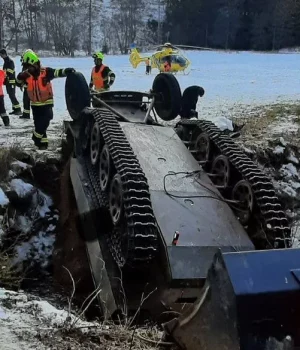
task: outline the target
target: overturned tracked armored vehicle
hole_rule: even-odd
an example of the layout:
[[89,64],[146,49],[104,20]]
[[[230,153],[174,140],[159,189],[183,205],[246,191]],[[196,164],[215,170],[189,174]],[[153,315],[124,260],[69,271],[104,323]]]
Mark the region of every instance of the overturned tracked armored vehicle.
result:
[[[290,247],[290,228],[270,181],[258,168],[235,144],[230,137],[223,134],[218,128],[208,121],[181,120],[175,127],[163,126],[158,122],[159,118],[166,121],[174,120],[179,114],[181,107],[181,91],[175,76],[168,74],[160,74],[155,77],[151,92],[118,91],[91,93],[82,74],[74,73],[66,79],[66,103],[72,119],[67,128],[67,139],[73,150],[71,161],[71,179],[83,228],[92,275],[96,286],[101,285],[99,300],[103,314],[108,317],[124,310],[124,294],[128,309],[137,309],[141,303],[141,295],[150,296],[143,301],[143,308],[157,316],[165,311],[180,312],[189,304],[192,308],[200,302],[209,269],[217,253],[226,261],[237,254],[246,261],[249,253],[236,253],[274,247]],[[299,250],[286,250],[295,252],[293,256],[288,253],[285,265],[290,269],[300,268]],[[227,297],[230,307],[241,312],[235,304],[235,291],[227,289],[225,295],[216,301],[219,306]],[[182,345],[185,333],[184,329],[178,326],[178,321],[175,325],[166,324],[166,330],[170,333],[176,329]],[[229,335],[236,346],[231,349],[249,349],[242,346],[240,333],[236,330]],[[222,268],[229,284],[233,273],[223,262]],[[190,343],[187,349],[195,350],[201,344],[195,340]],[[207,349],[214,349],[216,344],[206,339]],[[291,290],[299,297],[300,291],[299,287]],[[276,292],[281,295],[282,286],[278,283]],[[240,320],[233,317],[233,322],[239,324]],[[270,294],[266,287],[261,293]],[[213,320],[204,326],[213,326]],[[198,307],[192,318],[200,312]],[[209,281],[213,286],[213,276]]]

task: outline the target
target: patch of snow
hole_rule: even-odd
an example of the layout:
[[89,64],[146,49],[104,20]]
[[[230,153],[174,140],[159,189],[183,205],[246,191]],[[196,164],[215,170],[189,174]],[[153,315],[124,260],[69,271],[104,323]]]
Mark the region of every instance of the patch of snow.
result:
[[10,179],[15,178],[17,175],[14,171],[10,170],[9,171],[8,175]]
[[233,131],[233,124],[231,120],[226,117],[218,117],[214,122],[219,129],[223,131],[224,130],[228,130]]
[[299,159],[295,157],[294,153],[292,153],[287,157],[287,161],[288,160],[293,163],[295,164],[299,164]]
[[1,244],[1,240],[3,236],[5,233],[5,232],[1,227],[0,229],[0,242]]
[[241,145],[241,147],[244,151],[246,154],[254,154],[255,152],[255,151],[251,149],[246,147],[243,145]]
[[1,319],[4,320],[2,319],[7,319],[8,317],[4,310],[0,307],[0,319]]
[[280,168],[280,172],[282,173],[282,175],[288,178],[294,177],[293,178],[299,179],[299,176],[297,168],[291,163],[287,163],[289,164],[285,164]]
[[282,154],[284,152],[285,148],[286,147],[284,147],[277,145],[273,151],[274,154]]
[[14,161],[11,164],[12,167],[15,168],[17,167],[25,170],[26,169],[31,168],[31,165],[28,164],[18,160]]
[[280,141],[283,146],[286,146],[287,144],[287,143],[282,136],[281,138],[280,136]]
[[55,241],[55,235],[40,231],[36,236],[31,238],[28,242],[24,242],[19,245],[15,247],[16,254],[13,260],[13,264],[18,264],[28,260],[33,261],[39,264],[42,268],[46,268],[49,263],[49,259],[52,255],[54,245]]
[[0,206],[3,206],[1,207],[8,205],[9,201],[9,200],[3,191],[1,187],[0,190]]
[[[293,121],[288,121],[290,122],[283,122],[285,123],[279,122],[281,123],[272,124],[271,129],[272,133],[275,134],[288,134],[295,133],[299,130],[299,126]],[[286,146],[287,142],[281,137],[282,141],[284,141],[280,143],[284,146]]]
[[75,324],[81,328],[95,326],[95,323],[88,322],[78,319],[74,314],[70,314],[65,310],[60,310],[56,308],[47,301],[39,300],[32,300],[32,297],[28,296],[23,292],[18,292],[8,291],[1,288],[0,291],[0,301],[1,309],[7,321],[4,326],[0,322],[0,335],[2,329],[12,326],[14,331],[18,333],[20,327],[22,329],[25,327],[34,331],[37,332],[39,328],[52,326],[55,327],[59,327],[64,326],[68,321],[68,324]]
[[293,189],[298,190],[300,187],[300,182],[297,182],[290,180],[288,182],[292,188],[295,188]]
[[279,191],[286,194],[287,195],[294,198],[297,198],[297,191],[291,186],[287,183],[283,181],[279,181],[278,183],[276,182],[274,182],[274,187]]
[[25,233],[25,234],[30,232],[32,228],[32,220],[26,216],[20,215],[19,217],[18,215],[14,223],[14,227],[18,230],[19,230],[23,233]]
[[47,232],[51,232],[55,230],[56,228],[56,226],[52,224],[51,223],[47,229]]
[[16,192],[19,197],[23,198],[32,191],[34,190],[34,186],[28,183],[27,183],[20,179],[13,179],[12,181],[11,179],[10,185],[11,189]]

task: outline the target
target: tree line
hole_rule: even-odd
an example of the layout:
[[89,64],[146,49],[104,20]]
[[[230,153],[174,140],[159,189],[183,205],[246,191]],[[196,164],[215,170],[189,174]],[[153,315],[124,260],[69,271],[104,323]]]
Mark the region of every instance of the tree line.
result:
[[164,31],[168,39],[172,42],[180,44],[202,46],[224,49],[249,50],[276,50],[287,47],[300,46],[300,0],[183,0],[165,0],[166,10],[166,16],[164,26]]
[[[5,47],[18,52],[25,48],[53,51],[60,55],[73,55],[75,50],[82,50],[89,54],[96,49],[101,49],[107,53],[127,53],[131,43],[137,43],[140,47],[169,41],[175,44],[202,46],[213,48],[244,50],[275,50],[285,47],[300,46],[300,0],[154,0],[150,2],[143,0],[0,0],[0,47]],[[158,9],[163,9],[163,15],[157,17]]]

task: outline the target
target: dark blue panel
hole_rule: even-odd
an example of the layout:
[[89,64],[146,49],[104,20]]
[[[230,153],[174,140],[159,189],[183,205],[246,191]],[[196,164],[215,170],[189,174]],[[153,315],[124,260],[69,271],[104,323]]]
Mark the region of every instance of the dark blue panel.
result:
[[280,249],[276,250],[228,253],[222,254],[223,259],[227,270],[236,296],[240,295],[272,293],[300,291],[299,275],[300,263],[300,249]]

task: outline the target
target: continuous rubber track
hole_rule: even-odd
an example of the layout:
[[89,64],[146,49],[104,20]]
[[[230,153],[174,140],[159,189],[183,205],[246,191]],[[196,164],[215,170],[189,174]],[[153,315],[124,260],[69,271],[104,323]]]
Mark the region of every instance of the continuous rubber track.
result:
[[[248,181],[252,189],[255,200],[256,211],[259,213],[258,218],[261,224],[263,232],[265,233],[265,249],[271,248],[283,248],[291,246],[291,230],[289,226],[288,221],[277,196],[276,195],[273,185],[270,180],[246,154],[234,142],[231,138],[223,133],[216,125],[209,121],[203,120],[182,120],[177,124],[190,128],[197,128],[201,134],[203,132],[207,133],[212,143],[219,149],[220,153],[228,158],[231,164],[239,173],[244,180]],[[251,233],[255,236],[255,231]]]
[[[142,263],[148,263],[155,257],[158,247],[158,229],[152,207],[148,183],[144,173],[120,125],[113,114],[109,111],[101,108],[90,110],[94,120],[98,125],[105,144],[108,148],[111,158],[117,173],[121,176],[123,194],[124,212],[126,230],[118,227],[114,227],[108,240],[109,245],[113,256],[119,266],[124,266],[125,263],[134,267],[138,267]],[[100,204],[107,206],[107,201],[101,192],[99,180],[97,176],[100,173],[90,164],[87,165],[89,175]],[[126,253],[124,253],[124,242],[126,242]],[[108,198],[109,193],[106,193],[106,198]]]

